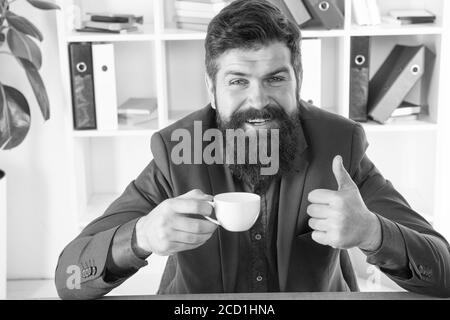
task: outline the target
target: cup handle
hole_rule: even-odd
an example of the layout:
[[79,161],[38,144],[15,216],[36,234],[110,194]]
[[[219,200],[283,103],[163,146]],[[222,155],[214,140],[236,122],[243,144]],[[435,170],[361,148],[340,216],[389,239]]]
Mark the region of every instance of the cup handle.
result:
[[[212,218],[211,218],[208,216],[204,216],[206,219],[220,226],[220,223],[216,220]],[[215,206],[214,202],[208,201],[207,201],[214,209],[215,207]]]

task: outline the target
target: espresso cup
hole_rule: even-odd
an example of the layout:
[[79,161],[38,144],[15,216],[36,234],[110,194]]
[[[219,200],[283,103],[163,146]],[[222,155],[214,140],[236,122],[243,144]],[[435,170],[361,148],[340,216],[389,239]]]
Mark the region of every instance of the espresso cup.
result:
[[229,231],[238,232],[246,231],[252,227],[258,218],[260,211],[260,196],[252,193],[238,192],[229,192],[216,195],[214,198],[213,202],[209,202],[214,208],[216,220],[207,216],[205,218],[214,223],[221,226]]

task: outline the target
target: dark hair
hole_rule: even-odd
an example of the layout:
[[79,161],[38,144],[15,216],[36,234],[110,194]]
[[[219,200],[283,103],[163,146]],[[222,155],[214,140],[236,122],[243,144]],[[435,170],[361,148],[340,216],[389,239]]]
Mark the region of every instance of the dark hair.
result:
[[216,60],[219,56],[228,50],[237,48],[248,49],[256,49],[269,44],[275,41],[279,41],[286,44],[291,54],[291,61],[297,80],[298,86],[302,71],[300,45],[301,35],[299,27],[288,19],[276,6],[265,0],[235,0],[213,18],[208,27],[205,44],[205,58],[206,72],[215,85],[218,68]]

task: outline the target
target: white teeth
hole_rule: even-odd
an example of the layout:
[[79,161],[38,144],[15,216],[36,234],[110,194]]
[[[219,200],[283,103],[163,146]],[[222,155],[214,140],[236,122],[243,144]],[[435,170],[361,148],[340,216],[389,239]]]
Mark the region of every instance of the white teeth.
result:
[[267,121],[266,119],[251,119],[253,120],[248,120],[249,123],[263,123]]

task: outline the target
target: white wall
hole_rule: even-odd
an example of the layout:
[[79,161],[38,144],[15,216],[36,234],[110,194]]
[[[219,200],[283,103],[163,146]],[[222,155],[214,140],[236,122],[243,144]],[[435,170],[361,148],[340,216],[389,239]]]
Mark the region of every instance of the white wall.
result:
[[[25,74],[14,59],[5,55],[0,55],[0,79],[2,83],[10,85],[20,90],[27,98],[30,105],[32,122],[29,134],[21,145],[11,151],[0,151],[0,167],[6,172],[8,179],[8,197],[7,202],[8,222],[7,227],[8,235],[7,240],[8,250],[7,265],[9,278],[52,278],[59,253],[74,235],[67,226],[76,222],[68,220],[66,213],[62,208],[68,208],[69,195],[67,191],[68,171],[67,155],[64,151],[65,143],[64,114],[67,108],[64,103],[60,77],[55,12],[35,9],[25,1],[18,1],[12,4],[12,9],[15,13],[25,16],[42,31],[44,38],[41,48],[43,53],[43,64],[41,73],[50,98],[51,118],[45,124]],[[0,50],[6,49],[4,44]]]

